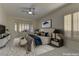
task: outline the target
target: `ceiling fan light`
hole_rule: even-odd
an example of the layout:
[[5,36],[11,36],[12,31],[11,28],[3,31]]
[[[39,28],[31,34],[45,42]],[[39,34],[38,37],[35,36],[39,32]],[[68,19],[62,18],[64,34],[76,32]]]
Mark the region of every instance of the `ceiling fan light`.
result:
[[31,11],[29,11],[28,14],[33,14],[33,12]]

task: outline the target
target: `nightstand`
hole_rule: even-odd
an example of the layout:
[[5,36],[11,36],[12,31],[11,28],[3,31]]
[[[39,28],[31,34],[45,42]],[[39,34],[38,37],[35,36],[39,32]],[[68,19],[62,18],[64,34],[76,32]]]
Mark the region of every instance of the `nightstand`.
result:
[[64,38],[63,40],[63,33],[59,30],[57,29],[56,28],[52,34],[51,40],[50,41],[50,45],[57,47],[62,47],[64,44],[64,40],[63,42]]
[[62,47],[63,45],[63,39],[59,40],[60,39],[51,38],[50,43],[50,45],[57,47]]

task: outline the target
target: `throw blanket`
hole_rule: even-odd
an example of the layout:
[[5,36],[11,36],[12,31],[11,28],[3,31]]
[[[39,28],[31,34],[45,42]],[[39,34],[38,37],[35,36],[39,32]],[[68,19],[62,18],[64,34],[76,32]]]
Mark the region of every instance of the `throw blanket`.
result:
[[35,44],[36,46],[41,45],[42,45],[42,43],[41,38],[35,35],[32,35],[30,34],[31,37],[34,38]]
[[34,38],[32,38],[29,36],[25,37],[25,38],[27,41],[26,46],[28,51],[31,51],[31,47],[33,39]]

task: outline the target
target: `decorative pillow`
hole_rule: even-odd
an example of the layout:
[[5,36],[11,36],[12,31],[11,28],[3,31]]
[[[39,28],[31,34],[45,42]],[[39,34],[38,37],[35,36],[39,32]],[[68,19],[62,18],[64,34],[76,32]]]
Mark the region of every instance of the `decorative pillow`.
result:
[[48,36],[48,32],[45,32],[45,36]]
[[22,38],[15,38],[13,42],[13,45],[18,46],[19,46],[20,40]]

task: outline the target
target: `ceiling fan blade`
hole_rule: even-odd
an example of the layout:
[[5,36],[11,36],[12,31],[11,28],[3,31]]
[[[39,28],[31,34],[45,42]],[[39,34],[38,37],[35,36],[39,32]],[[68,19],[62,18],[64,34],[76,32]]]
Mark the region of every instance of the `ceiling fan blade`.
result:
[[23,7],[22,12],[29,14],[28,12],[32,12],[31,16],[32,15],[35,15],[35,8],[24,8]]

